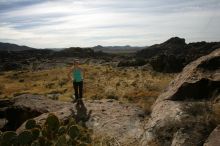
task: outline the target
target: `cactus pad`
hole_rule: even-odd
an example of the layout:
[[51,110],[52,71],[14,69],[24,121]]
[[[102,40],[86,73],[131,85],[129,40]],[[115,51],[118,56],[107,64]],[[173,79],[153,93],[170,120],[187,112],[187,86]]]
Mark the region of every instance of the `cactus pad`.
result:
[[32,129],[31,129],[33,140],[36,140],[40,135],[40,129],[36,128]]
[[27,120],[27,121],[25,125],[25,128],[28,129],[32,129],[36,127],[36,121],[34,119],[31,119]]
[[11,146],[11,145],[16,143],[17,141],[17,134],[13,131],[7,131],[3,133],[2,136],[2,140],[0,144],[3,146]]
[[70,127],[68,133],[71,139],[75,139],[77,136],[78,138],[78,136],[80,132],[77,126],[73,125],[71,126]]
[[58,139],[55,145],[56,146],[66,146],[67,144],[67,140],[65,135],[61,135]]
[[49,115],[46,120],[45,124],[47,128],[48,131],[58,132],[58,131],[60,124],[59,120],[57,116],[53,114],[49,114]]
[[27,145],[31,143],[33,139],[32,132],[29,130],[25,130],[21,132],[18,136],[18,141],[20,145]]
[[32,141],[31,146],[41,146],[39,141],[37,140],[33,142]]
[[58,135],[62,135],[62,134],[66,133],[66,127],[65,126],[61,126],[58,131]]

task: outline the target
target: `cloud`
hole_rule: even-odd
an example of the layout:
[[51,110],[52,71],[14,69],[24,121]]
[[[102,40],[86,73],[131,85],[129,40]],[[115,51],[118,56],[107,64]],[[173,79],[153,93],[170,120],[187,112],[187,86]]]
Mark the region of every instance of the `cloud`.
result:
[[215,0],[206,1],[208,0],[169,0],[165,1],[161,0],[136,0],[138,1],[130,0],[91,0],[37,0],[33,2],[32,0],[2,0],[0,3],[0,41],[8,40],[10,42],[19,44],[23,44],[38,48],[79,46],[110,45],[139,45],[143,46],[161,42],[173,36],[185,37],[189,41],[200,41],[204,40],[209,41],[219,41],[220,37],[220,31],[218,28],[220,24],[220,15],[219,2]]

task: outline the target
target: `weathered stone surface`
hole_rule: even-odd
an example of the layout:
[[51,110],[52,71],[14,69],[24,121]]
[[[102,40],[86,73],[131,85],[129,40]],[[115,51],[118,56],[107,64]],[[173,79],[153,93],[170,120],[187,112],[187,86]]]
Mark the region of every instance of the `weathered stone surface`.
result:
[[[115,139],[119,143],[125,145],[129,145],[136,144],[140,139],[143,132],[144,121],[145,117],[145,113],[139,108],[133,105],[129,104],[123,104],[118,101],[109,99],[97,100],[91,100],[79,102],[74,104],[69,102],[54,101],[43,96],[35,95],[21,95],[10,100],[9,104],[3,111],[5,112],[5,117],[11,123],[5,129],[11,126],[17,130],[18,133],[24,129],[25,121],[29,118],[34,118],[39,124],[43,124],[49,112],[52,112],[57,115],[62,122],[66,122],[68,118],[73,117],[79,122],[83,123],[89,128],[93,129],[94,133],[94,136],[101,137],[107,137]],[[20,125],[17,124],[13,127],[13,125],[16,120],[21,120]],[[12,114],[8,114],[8,112],[13,110],[14,116]],[[22,113],[16,114],[18,110],[23,112]]]
[[218,125],[213,131],[208,138],[204,145],[205,146],[220,146],[220,125]]
[[173,81],[165,92],[161,95],[159,97],[155,104],[154,104],[150,120],[147,123],[145,128],[146,130],[141,141],[142,146],[185,146],[190,146],[203,145],[206,139],[210,132],[214,129],[215,125],[215,118],[211,106],[212,101],[217,98],[220,93],[220,49],[219,49],[206,56],[202,57],[186,66],[181,74]]

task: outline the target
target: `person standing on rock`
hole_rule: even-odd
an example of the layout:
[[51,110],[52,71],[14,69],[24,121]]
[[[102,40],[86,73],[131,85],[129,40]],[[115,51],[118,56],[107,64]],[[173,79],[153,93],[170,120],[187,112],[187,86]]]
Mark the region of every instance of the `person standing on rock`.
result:
[[68,75],[70,81],[71,80],[73,83],[73,85],[75,93],[75,98],[74,102],[75,102],[82,99],[83,97],[83,84],[84,74],[85,74],[83,69],[80,66],[79,60],[77,59],[74,60],[74,64],[71,68]]

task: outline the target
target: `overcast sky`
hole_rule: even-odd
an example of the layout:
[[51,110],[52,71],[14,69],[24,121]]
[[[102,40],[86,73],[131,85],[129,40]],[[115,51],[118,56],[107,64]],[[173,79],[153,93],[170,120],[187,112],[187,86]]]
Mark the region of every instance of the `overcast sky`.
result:
[[79,46],[84,47],[89,46],[102,45],[106,46],[113,45],[123,45],[144,46],[162,42],[174,36],[178,36],[186,39],[187,42],[202,41],[220,41],[220,0],[0,0],[0,42],[7,42],[39,48],[55,48],[75,46]]

